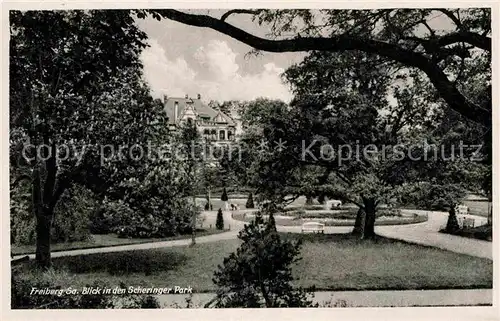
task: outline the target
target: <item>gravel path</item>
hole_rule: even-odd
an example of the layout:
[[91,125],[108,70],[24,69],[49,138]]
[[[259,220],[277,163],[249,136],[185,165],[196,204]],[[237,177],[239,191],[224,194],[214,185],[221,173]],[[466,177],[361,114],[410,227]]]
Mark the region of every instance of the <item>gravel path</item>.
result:
[[[314,293],[313,302],[324,306],[327,302],[332,306],[345,307],[400,307],[423,306],[432,306],[491,305],[493,301],[492,289],[467,289],[465,290],[395,290],[363,291],[319,291]],[[187,295],[181,295],[169,294],[156,296],[162,307],[171,307],[177,305],[185,308]],[[195,293],[191,299],[194,307],[202,307],[214,297],[215,293]]]
[[[446,225],[448,214],[443,212],[435,212],[417,211],[428,214],[428,222],[411,225],[385,226],[379,226],[375,229],[377,234],[390,238],[397,239],[413,243],[439,248],[458,253],[490,259],[492,260],[493,248],[493,243],[488,241],[469,238],[454,235],[439,233],[439,230]],[[480,220],[485,218],[468,215]]]

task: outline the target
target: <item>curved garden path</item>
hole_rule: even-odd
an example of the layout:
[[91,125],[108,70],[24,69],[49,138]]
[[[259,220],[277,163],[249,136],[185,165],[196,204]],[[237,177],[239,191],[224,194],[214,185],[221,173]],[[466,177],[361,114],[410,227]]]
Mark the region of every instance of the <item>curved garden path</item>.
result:
[[[405,225],[389,226],[375,226],[376,233],[382,236],[418,244],[439,248],[458,253],[467,254],[473,256],[492,259],[493,249],[493,242],[482,240],[469,238],[442,233],[438,231],[447,224],[448,213],[431,211],[422,211],[412,210],[412,212],[423,213],[428,213],[428,221],[422,223]],[[484,221],[484,217],[469,215],[467,216],[473,218]]]
[[[435,247],[454,252],[485,258],[492,259],[492,242],[439,233],[440,228],[446,224],[447,217],[447,213],[441,212],[420,211],[410,210],[414,212],[426,213],[428,216],[428,221],[422,223],[403,225],[398,225],[376,226],[374,231],[379,235],[386,237],[427,246]],[[177,240],[107,247],[61,251],[52,253],[52,257],[83,255],[89,254],[161,248],[179,246],[187,246],[191,244],[191,239]],[[230,231],[206,236],[197,237],[196,242],[200,244],[236,238],[240,229],[244,226],[245,222],[232,219],[232,213],[226,211],[224,214],[224,222],[230,227]],[[350,233],[353,227],[339,226],[325,226],[325,234]],[[281,232],[301,233],[301,226],[277,226],[277,230]],[[207,215],[215,217],[216,211],[204,213]],[[34,254],[30,254],[30,259],[34,258]],[[13,258],[23,257],[26,255],[20,255]],[[247,212],[250,210],[243,210]]]

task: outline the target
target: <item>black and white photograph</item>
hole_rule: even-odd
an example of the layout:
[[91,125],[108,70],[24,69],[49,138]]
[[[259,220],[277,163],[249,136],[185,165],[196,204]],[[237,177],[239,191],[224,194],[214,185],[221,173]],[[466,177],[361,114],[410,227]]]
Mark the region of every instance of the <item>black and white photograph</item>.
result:
[[232,309],[302,308],[306,311],[348,311],[354,308],[488,308],[500,317],[494,298],[494,228],[498,199],[494,194],[494,96],[492,52],[499,31],[492,21],[499,4],[456,5],[435,3],[427,7],[372,4],[370,8],[336,8],[334,2],[320,6],[282,6],[215,8],[170,7],[167,2],[151,7],[86,7],[29,8],[4,5],[4,51],[5,132],[9,137],[5,168],[5,225],[5,263],[10,300],[3,298],[8,310],[195,309]]

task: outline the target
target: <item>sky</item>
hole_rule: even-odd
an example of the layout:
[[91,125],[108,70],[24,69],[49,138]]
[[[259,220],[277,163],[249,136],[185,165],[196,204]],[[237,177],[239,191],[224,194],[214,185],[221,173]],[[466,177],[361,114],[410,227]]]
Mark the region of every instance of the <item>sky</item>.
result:
[[[141,56],[144,66],[144,77],[151,87],[152,95],[156,98],[160,98],[164,95],[171,97],[183,97],[187,94],[194,98],[199,93],[204,101],[251,100],[260,97],[280,99],[288,103],[293,97],[288,85],[284,83],[280,75],[290,66],[295,63],[299,63],[304,58],[304,53],[263,53],[258,56],[248,54],[253,48],[227,36],[207,28],[200,28],[186,25],[169,20],[158,21],[151,18],[137,21],[139,27],[147,33],[150,47],[144,50]],[[230,17],[227,21],[253,34],[265,36],[268,31],[251,21],[249,16],[242,15],[237,18]],[[221,12],[214,10],[210,10],[209,15],[219,17]],[[208,10],[197,10],[197,13],[207,13]]]

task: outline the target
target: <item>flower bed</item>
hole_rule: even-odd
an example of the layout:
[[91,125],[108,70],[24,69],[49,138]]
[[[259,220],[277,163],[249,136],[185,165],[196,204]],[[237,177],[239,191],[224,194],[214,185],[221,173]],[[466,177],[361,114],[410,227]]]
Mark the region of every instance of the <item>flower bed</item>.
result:
[[[277,226],[300,226],[305,223],[313,221],[322,223],[328,226],[354,226],[355,216],[346,218],[339,216],[335,217],[338,213],[322,213],[327,211],[311,211],[306,213],[306,217],[300,217],[287,213],[283,215],[274,215]],[[400,225],[421,223],[427,221],[428,217],[424,214],[407,214],[391,215],[383,214],[383,210],[380,216],[379,214],[374,225]],[[235,213],[232,219],[248,222],[252,221],[255,217],[255,213]],[[267,215],[264,215],[264,219],[267,219]]]
[[[329,211],[332,209],[325,209],[325,205],[306,205],[302,206],[288,206],[281,210],[281,211],[286,212],[293,212],[302,210],[309,211]],[[340,205],[342,206],[335,207],[334,211],[335,210],[351,210],[355,209],[357,212],[357,206],[353,205],[349,206],[350,205]]]
[[[348,220],[350,219],[355,220],[358,211],[358,207],[346,207],[348,208],[343,208],[331,210],[305,210],[301,209],[299,210],[285,211],[284,215],[293,217],[296,219],[306,219],[310,218],[315,219],[323,219],[328,218],[333,219]],[[400,209],[379,209],[376,213],[377,218],[385,216],[396,217],[403,217]]]
[[462,228],[456,231],[451,232],[441,228],[440,232],[443,233],[449,234],[456,235],[469,238],[473,238],[481,240],[492,241],[492,226],[490,225],[481,225],[483,226],[479,226],[470,228]]

